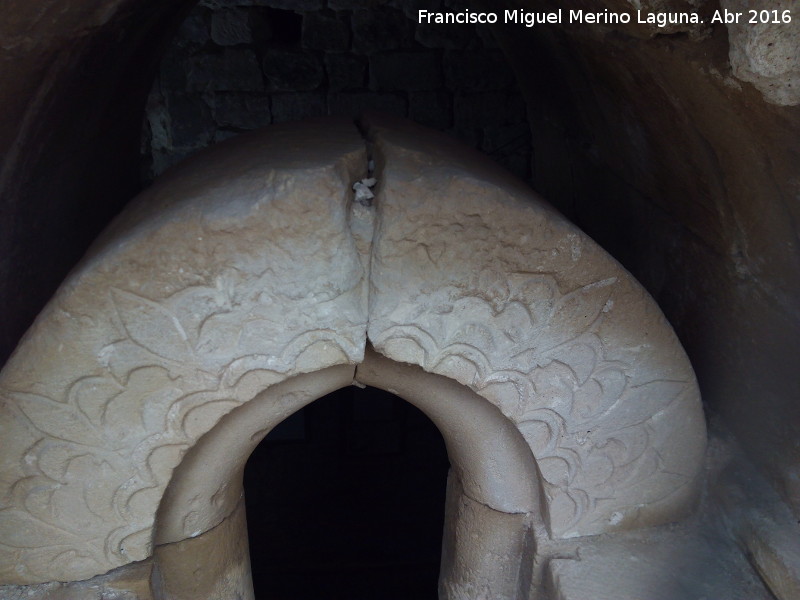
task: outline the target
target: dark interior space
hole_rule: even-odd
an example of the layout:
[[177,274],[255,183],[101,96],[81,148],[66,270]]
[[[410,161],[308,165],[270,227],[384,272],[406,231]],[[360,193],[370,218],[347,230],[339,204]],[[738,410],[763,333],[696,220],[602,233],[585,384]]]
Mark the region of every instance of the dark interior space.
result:
[[390,393],[373,388],[346,387],[320,399],[283,421],[261,442],[248,461],[244,475],[251,562],[256,599],[296,600],[325,598],[347,600],[383,598],[430,600],[436,599],[444,517],[445,487],[449,465],[443,439],[433,423],[417,408]]

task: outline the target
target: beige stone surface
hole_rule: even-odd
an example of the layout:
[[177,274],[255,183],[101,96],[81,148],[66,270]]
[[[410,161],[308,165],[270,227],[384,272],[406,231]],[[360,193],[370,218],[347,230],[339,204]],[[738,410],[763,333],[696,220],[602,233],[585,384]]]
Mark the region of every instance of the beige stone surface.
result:
[[239,504],[243,495],[242,479],[246,463],[251,453],[273,427],[307,404],[336,390],[351,384],[355,369],[352,365],[338,365],[307,374],[296,376],[270,387],[251,400],[229,412],[189,450],[174,472],[160,504],[155,526],[154,544],[177,542],[194,537],[213,528],[230,516]]
[[693,371],[676,337],[653,300],[618,263],[525,187],[481,157],[437,134],[402,122],[372,116],[366,123],[382,168],[376,190],[378,218],[372,256],[369,337],[377,351],[394,360],[420,365],[424,370],[453,378],[494,403],[521,431],[536,458],[544,482],[550,530],[556,537],[571,537],[658,523],[676,518],[689,507],[696,493],[705,446],[705,424]]
[[718,532],[705,531],[696,524],[690,528],[664,528],[577,540],[572,551],[550,561],[547,568],[545,586],[553,600],[771,600],[772,596],[763,586],[739,549]]
[[526,597],[533,565],[535,548],[529,515],[508,513],[497,511],[467,496],[455,474],[451,472],[448,482],[442,557],[439,584],[439,600],[489,599],[494,600],[516,600]]
[[734,75],[741,80],[752,83],[770,103],[787,106],[800,104],[800,13],[797,2],[793,0],[720,0],[721,7],[731,12],[740,12],[742,16],[737,23],[727,24],[730,45],[729,58]]
[[5,600],[161,600],[151,594],[152,557],[147,560],[122,566],[106,574],[97,576],[89,580],[70,582],[53,582],[31,585],[0,585],[0,598]]
[[254,600],[248,544],[245,506],[243,496],[231,515],[214,528],[195,538],[157,546],[154,553],[153,592],[157,600],[208,600],[217,599]]
[[368,347],[363,362],[358,365],[354,381],[391,392],[412,403],[425,413],[438,428],[445,442],[452,470],[459,482],[461,492],[473,500],[499,512],[522,514],[534,513],[537,522],[542,522],[541,513],[546,510],[536,463],[525,440],[513,423],[490,403],[467,387],[451,379],[426,372],[419,367],[390,360]]
[[351,122],[272,128],[267,135],[244,136],[234,144],[223,144],[178,168],[138,199],[106,232],[44,310],[0,374],[0,509],[0,582],[15,583],[84,579],[150,555],[153,520],[171,473],[186,451],[227,412],[290,375],[361,360],[365,341],[364,271],[348,226],[348,194],[353,181],[363,177],[367,162],[363,142]]
[[[444,138],[406,123],[372,117],[367,128],[374,145],[378,184],[373,207],[352,203],[352,183],[367,175],[367,145],[352,124],[340,121],[276,127],[219,145],[176,169],[143,195],[107,230],[38,319],[0,375],[0,509],[0,582],[19,583],[83,579],[150,556],[154,543],[186,544],[223,525],[241,498],[240,474],[249,452],[274,424],[316,397],[355,380],[398,392],[427,412],[444,434],[462,493],[448,527],[456,532],[450,596],[466,595],[465,582],[495,582],[505,598],[525,579],[486,562],[488,548],[519,555],[502,544],[533,536],[571,537],[654,524],[680,517],[695,496],[705,445],[704,422],[692,370],[667,322],[641,287],[593,242],[510,176]],[[181,597],[189,580],[171,587],[169,561],[159,564],[159,580]],[[378,353],[365,355],[367,333]],[[242,567],[230,581],[244,581]]]

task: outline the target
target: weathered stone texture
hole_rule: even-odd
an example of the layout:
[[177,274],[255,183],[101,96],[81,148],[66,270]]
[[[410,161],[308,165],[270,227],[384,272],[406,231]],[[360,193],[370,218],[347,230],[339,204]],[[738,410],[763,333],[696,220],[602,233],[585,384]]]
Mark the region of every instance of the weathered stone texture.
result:
[[[144,159],[151,175],[156,175],[194,151],[245,130],[268,124],[330,114],[357,116],[365,109],[385,110],[449,132],[475,147],[492,146],[491,157],[525,179],[529,177],[532,149],[493,144],[487,129],[501,124],[525,125],[526,115],[515,107],[491,105],[514,88],[514,80],[489,31],[472,26],[429,27],[418,23],[414,7],[431,9],[441,5],[434,1],[399,3],[362,1],[335,3],[323,9],[265,10],[260,3],[248,0],[204,3],[188,17],[162,63],[160,78],[150,94],[148,124],[151,143]],[[191,105],[196,110],[180,145],[175,145],[162,131],[182,116],[170,114],[170,95],[181,95],[175,106]],[[241,63],[212,83],[213,69],[228,68],[237,55]],[[499,96],[471,97],[482,92]],[[255,55],[260,62],[257,70],[252,62]]]
[[349,23],[343,19],[331,14],[312,12],[304,16],[302,27],[302,46],[309,49],[328,51],[345,51],[349,49],[350,35]]
[[[797,2],[790,0],[721,0],[721,6],[731,11],[744,13],[738,23],[727,24],[730,47],[729,56],[734,75],[739,79],[753,84],[770,103],[788,106],[800,104],[800,13]],[[754,24],[750,22],[753,17],[751,10],[756,11]]]
[[367,69],[367,60],[365,57],[355,56],[351,54],[330,53],[326,55],[324,59],[328,80],[328,86],[331,91],[338,91],[348,89],[362,88],[365,86]]
[[370,88],[380,91],[413,91],[434,90],[441,87],[442,79],[440,69],[436,55],[429,52],[395,52],[386,54],[377,54],[370,57]]
[[[351,207],[352,182],[364,177],[367,167],[366,143],[348,120],[277,127],[217,146],[176,169],[147,191],[110,226],[45,310],[0,374],[0,497],[9,498],[0,520],[0,577],[9,584],[82,579],[149,556],[154,543],[178,543],[219,526],[240,499],[237,475],[256,443],[287,414],[326,391],[305,381],[291,389],[290,376],[344,367],[319,385],[334,389],[353,380],[352,365],[390,363],[381,379],[426,411],[446,437],[455,475],[469,496],[457,521],[480,533],[480,545],[454,535],[455,564],[472,564],[486,582],[505,580],[486,558],[494,552],[520,554],[529,516],[560,538],[657,524],[681,515],[695,495],[705,442],[704,423],[692,370],[660,312],[632,278],[585,236],[488,160],[406,121],[372,118],[365,124],[380,166],[376,209]],[[416,384],[390,361],[415,365],[442,378]],[[475,577],[458,567],[448,582],[454,594]],[[214,572],[233,567],[233,586],[241,584],[241,555],[229,565],[224,557]],[[365,356],[366,334],[384,357]],[[501,521],[520,539],[496,534]],[[212,587],[227,577],[192,580]],[[172,568],[166,579],[191,575]],[[366,373],[354,376],[375,386]]]
[[245,130],[250,130],[271,124],[270,97],[263,94],[246,95],[240,94],[216,93],[213,97],[213,114],[214,120],[220,127],[230,127]]
[[291,50],[271,49],[265,53],[263,60],[263,67],[270,91],[307,91],[317,89],[323,80],[323,68],[318,58],[313,54],[307,52]]
[[[211,20],[211,39],[217,44],[223,46],[229,46],[241,44],[247,44],[253,42],[250,26],[248,13],[241,9],[228,9],[219,11],[213,14]],[[198,39],[201,37],[198,32],[194,37]]]
[[656,305],[630,275],[584,235],[518,183],[471,153],[417,127],[374,118],[368,119],[368,131],[384,166],[378,191],[378,226],[372,262],[369,338],[379,352],[396,361],[421,365],[425,370],[453,378],[494,403],[518,427],[530,445],[545,481],[549,526],[556,537],[571,537],[662,522],[689,509],[697,492],[705,444],[704,421],[694,374],[675,336]]
[[264,89],[264,83],[263,78],[256,55],[252,50],[243,48],[225,48],[221,54],[201,55],[194,56],[183,62],[187,69],[186,78],[186,91],[221,91],[230,90],[259,91]]
[[369,55],[377,52],[402,48],[412,36],[412,25],[401,11],[395,10],[380,11],[370,10],[355,10],[352,16],[353,38],[353,48],[356,52]]
[[4,499],[0,578],[7,583],[83,579],[150,555],[153,519],[172,470],[186,450],[222,416],[269,385],[300,372],[334,364],[356,363],[362,358],[365,340],[364,275],[360,258],[348,231],[345,199],[352,181],[364,176],[367,156],[355,126],[341,121],[322,130],[311,123],[301,131],[275,128],[269,137],[244,137],[232,146],[223,145],[179,169],[151,189],[109,229],[42,314],[0,375],[0,435],[2,439],[0,494]]

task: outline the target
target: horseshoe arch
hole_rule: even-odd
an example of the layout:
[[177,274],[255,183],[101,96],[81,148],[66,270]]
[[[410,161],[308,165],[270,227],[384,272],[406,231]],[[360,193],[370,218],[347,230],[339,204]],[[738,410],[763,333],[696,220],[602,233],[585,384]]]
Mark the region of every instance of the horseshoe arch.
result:
[[[481,519],[470,523],[458,502],[474,502],[504,515],[521,515],[497,547],[518,555],[520,570],[498,575],[452,538],[442,597],[458,598],[464,587],[484,580],[496,598],[517,597],[538,542],[657,524],[677,518],[689,509],[697,490],[705,444],[705,427],[694,375],[679,342],[652,299],[622,267],[530,191],[480,156],[419,127],[373,116],[362,123],[369,145],[353,124],[338,120],[277,126],[223,143],[178,167],[135,201],[105,232],[37,319],[0,375],[0,584],[30,585],[48,581],[78,581],[155,556],[161,584],[171,586],[169,547],[189,543],[235,521],[239,494],[234,475],[249,453],[241,443],[217,486],[196,477],[190,465],[244,410],[261,406],[260,433],[306,403],[354,380],[392,390],[427,410],[444,434],[454,467],[448,494],[448,529],[481,528]],[[367,176],[368,145],[377,166],[374,204],[352,202],[352,183]],[[435,401],[413,383],[429,377],[449,390]],[[458,438],[471,422],[477,424],[463,447]],[[476,412],[460,412],[470,401]]]

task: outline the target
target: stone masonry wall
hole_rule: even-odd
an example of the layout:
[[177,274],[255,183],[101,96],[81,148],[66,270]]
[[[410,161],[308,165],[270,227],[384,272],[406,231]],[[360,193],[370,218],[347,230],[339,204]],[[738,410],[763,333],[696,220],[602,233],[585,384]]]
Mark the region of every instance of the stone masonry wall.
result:
[[[423,125],[446,131],[487,154],[525,180],[530,178],[531,148],[525,105],[511,70],[488,29],[466,25],[434,26],[417,24],[416,11],[421,2],[409,0],[202,0],[185,20],[165,56],[149,97],[143,136],[144,180],[148,182],[172,165],[200,149],[244,131],[271,124],[324,115],[356,116],[367,108],[405,116]],[[426,0],[424,8],[437,9],[443,0]]]

